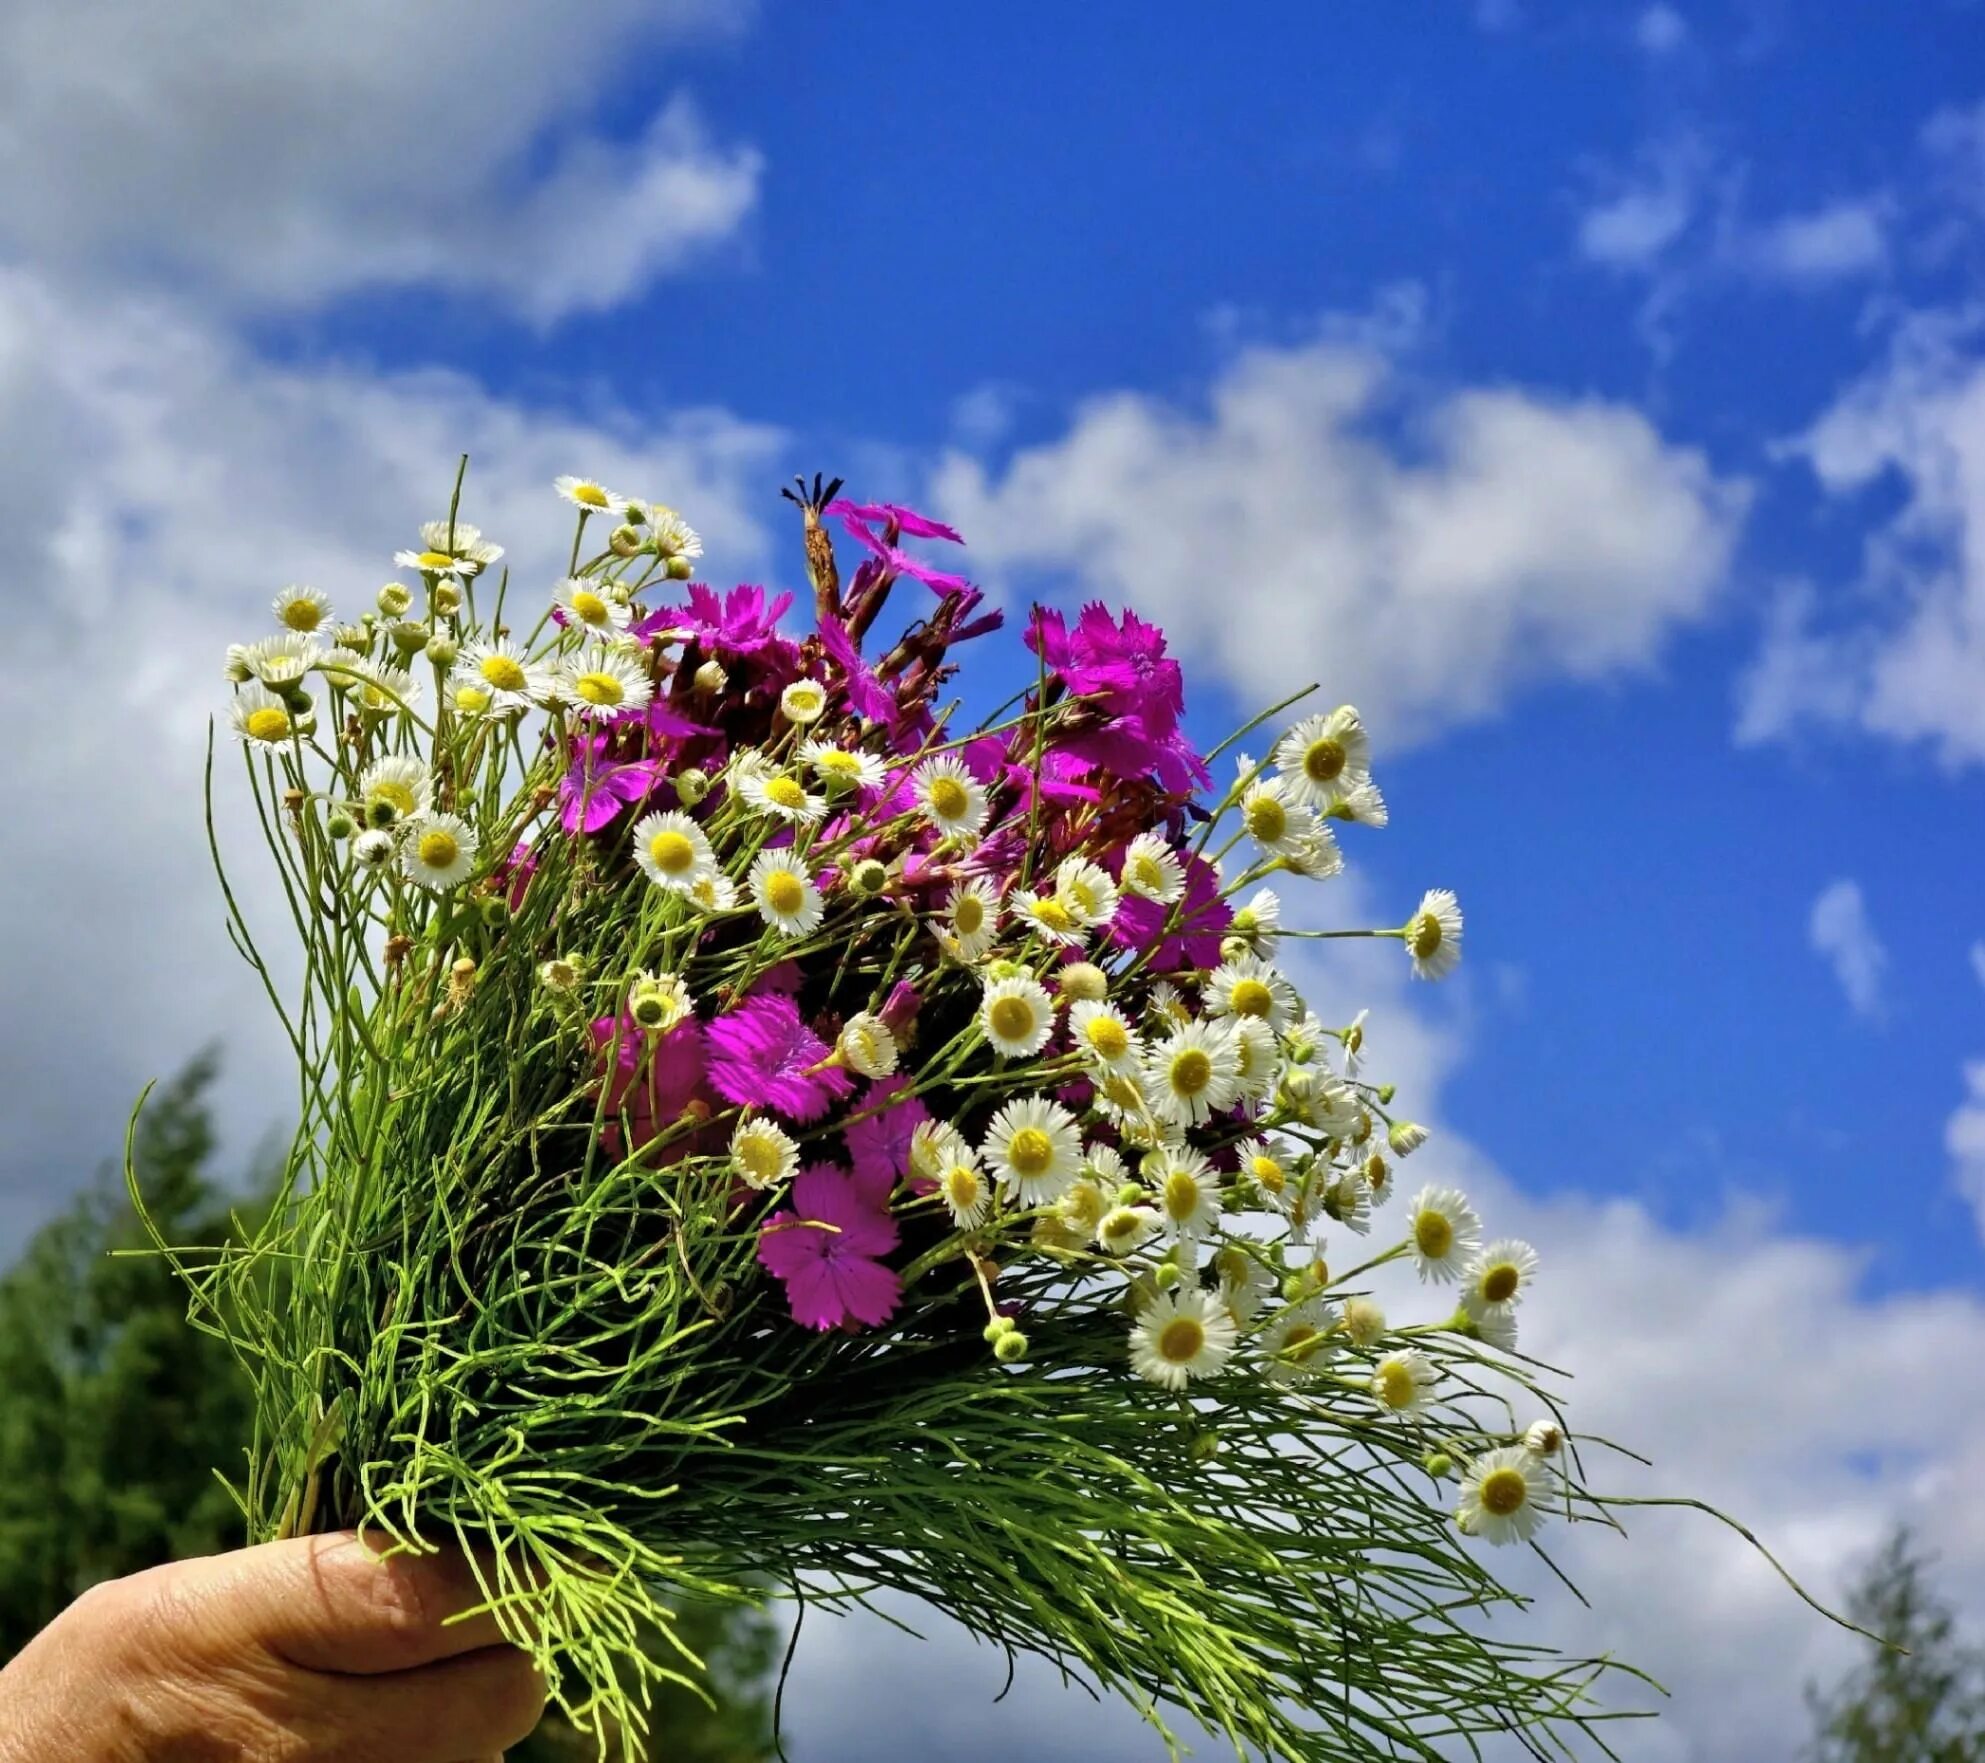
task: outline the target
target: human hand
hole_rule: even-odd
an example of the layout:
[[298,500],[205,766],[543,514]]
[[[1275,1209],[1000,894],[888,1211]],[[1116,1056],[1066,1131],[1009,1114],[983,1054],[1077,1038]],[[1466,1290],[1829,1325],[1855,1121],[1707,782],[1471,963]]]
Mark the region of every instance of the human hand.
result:
[[295,1539],[158,1568],[90,1589],[0,1672],[0,1763],[482,1763],[532,1731],[545,1703],[542,1682],[525,1655],[504,1643],[492,1616],[445,1621],[482,1600],[469,1566],[455,1553],[378,1559],[352,1533]]

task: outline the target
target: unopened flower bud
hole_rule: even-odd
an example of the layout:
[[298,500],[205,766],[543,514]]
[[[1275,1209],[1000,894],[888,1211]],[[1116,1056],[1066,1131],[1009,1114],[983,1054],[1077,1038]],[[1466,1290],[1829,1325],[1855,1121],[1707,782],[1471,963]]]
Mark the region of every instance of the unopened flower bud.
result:
[[400,618],[412,605],[412,595],[405,585],[397,582],[390,582],[380,588],[376,597],[376,602],[380,612],[390,618]]
[[282,700],[285,706],[295,715],[301,716],[309,713],[314,706],[310,693],[299,684],[293,683],[278,688],[277,694]]
[[615,555],[625,558],[636,556],[644,547],[645,539],[639,528],[632,524],[625,523],[615,527],[608,539],[608,545]]
[[1207,1428],[1196,1431],[1188,1447],[1188,1458],[1195,1463],[1205,1463],[1210,1461],[1218,1454],[1220,1447],[1220,1435],[1215,1429]]
[[237,684],[245,683],[256,676],[248,654],[247,646],[240,644],[229,644],[226,651],[225,674],[227,679]]
[[1001,980],[1016,977],[1027,971],[1020,963],[1007,958],[1000,958],[987,963],[984,970],[987,983],[995,983]]
[[1454,1466],[1452,1457],[1445,1452],[1435,1451],[1427,1454],[1422,1461],[1423,1468],[1428,1475],[1437,1480],[1444,1479],[1452,1473]]
[[701,663],[692,677],[695,690],[712,694],[722,693],[728,683],[728,674],[721,664],[713,659]]
[[353,858],[364,867],[372,869],[383,868],[393,856],[394,842],[389,833],[375,829],[360,834],[353,844]]
[[459,654],[459,645],[453,637],[445,633],[437,632],[425,643],[426,658],[440,668],[452,666]]
[[676,555],[669,558],[666,565],[666,574],[671,580],[688,580],[692,576],[694,568],[693,560],[683,555]]
[[337,841],[343,841],[352,838],[357,830],[355,821],[349,813],[341,809],[330,812],[325,823],[325,831],[330,838]]
[[1008,1328],[994,1344],[994,1355],[999,1362],[1010,1364],[1018,1362],[1027,1356],[1029,1344],[1025,1335],[1016,1328]]
[[1152,1281],[1161,1291],[1168,1291],[1179,1285],[1183,1278],[1182,1270],[1174,1263],[1168,1261],[1160,1264],[1153,1270]]
[[579,957],[553,957],[541,963],[537,971],[540,983],[549,991],[562,994],[576,990],[583,980],[583,964]]
[[886,865],[873,858],[860,859],[852,868],[849,877],[852,890],[858,895],[873,896],[881,894],[888,885],[889,873]]
[[710,783],[707,773],[697,768],[688,768],[677,775],[674,781],[677,797],[682,807],[686,809],[693,808],[702,802],[708,794]]
[[452,580],[443,579],[435,582],[430,593],[430,605],[435,614],[452,619],[459,612],[462,602],[461,588]]
[[464,956],[457,959],[450,968],[449,993],[451,1000],[457,1003],[464,1002],[473,991],[478,971],[477,963],[472,957]]
[[1230,962],[1238,961],[1251,952],[1251,944],[1246,938],[1236,935],[1229,935],[1222,940],[1220,947],[1223,960]]
[[477,909],[483,924],[493,929],[500,928],[509,922],[511,911],[508,901],[502,895],[486,895],[478,902]]
[[1078,961],[1064,966],[1057,976],[1060,994],[1073,1001],[1101,1002],[1107,995],[1109,979],[1103,969],[1093,963]]
[[1395,1156],[1406,1157],[1425,1143],[1428,1136],[1427,1129],[1408,1119],[1393,1122],[1388,1132],[1388,1144]]
[[373,631],[369,622],[340,627],[335,634],[335,641],[338,646],[362,653],[368,649],[372,639]]
[[1523,1442],[1525,1448],[1534,1455],[1547,1459],[1554,1457],[1562,1450],[1565,1440],[1563,1430],[1556,1422],[1546,1419],[1540,1419],[1532,1424],[1525,1432]]
[[1016,1326],[1010,1317],[1000,1314],[992,1317],[987,1323],[982,1331],[982,1338],[989,1344],[996,1344],[1001,1337],[1014,1330]]

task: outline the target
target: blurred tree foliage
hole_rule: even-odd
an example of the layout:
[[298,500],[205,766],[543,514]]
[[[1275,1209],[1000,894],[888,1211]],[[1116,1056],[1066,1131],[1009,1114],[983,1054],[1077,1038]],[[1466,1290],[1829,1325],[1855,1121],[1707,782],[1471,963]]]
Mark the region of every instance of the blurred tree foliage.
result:
[[1817,1763],[1985,1763],[1985,1650],[1963,1642],[1953,1612],[1930,1585],[1929,1565],[1905,1530],[1890,1536],[1850,1595],[1847,1612],[1856,1623],[1894,1643],[1888,1648],[1870,1647],[1864,1660],[1831,1692],[1807,1691],[1816,1733],[1808,1754]]
[[[0,1663],[5,1661],[89,1585],[166,1561],[236,1547],[243,1541],[239,1509],[213,1471],[237,1474],[252,1415],[250,1388],[225,1346],[187,1324],[185,1296],[167,1264],[151,1254],[118,1255],[147,1245],[118,1170],[105,1170],[93,1186],[36,1234],[0,1278]],[[679,1634],[709,1665],[716,1708],[681,1690],[656,1698],[653,1756],[671,1763],[763,1763],[772,1756],[768,1680],[777,1638],[772,1620],[757,1611],[701,1604],[684,1610]],[[215,1244],[232,1233],[243,1202],[210,1173],[216,1143],[207,1099],[218,1063],[210,1052],[154,1093],[140,1118],[133,1158],[145,1204],[168,1241]],[[597,1756],[596,1744],[550,1718],[535,1736],[509,1754],[513,1763],[579,1763]],[[265,1171],[245,1191],[266,1192],[271,1179]]]

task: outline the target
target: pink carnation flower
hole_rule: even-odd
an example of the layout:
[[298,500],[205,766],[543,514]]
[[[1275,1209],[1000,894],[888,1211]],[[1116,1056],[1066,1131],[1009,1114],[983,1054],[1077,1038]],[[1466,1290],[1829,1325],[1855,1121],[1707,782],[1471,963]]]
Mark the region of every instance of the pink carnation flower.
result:
[[771,1109],[799,1123],[816,1119],[835,1098],[848,1095],[853,1082],[843,1069],[821,1064],[830,1056],[831,1048],[805,1024],[794,1001],[788,995],[756,995],[710,1023],[704,1031],[710,1086],[729,1102]]
[[762,1230],[757,1251],[760,1263],[784,1283],[793,1320],[821,1331],[857,1323],[878,1327],[894,1313],[900,1294],[900,1278],[877,1259],[898,1245],[898,1228],[885,1210],[879,1210],[853,1177],[832,1165],[812,1165],[801,1171],[792,1185],[792,1208],[775,1213]]

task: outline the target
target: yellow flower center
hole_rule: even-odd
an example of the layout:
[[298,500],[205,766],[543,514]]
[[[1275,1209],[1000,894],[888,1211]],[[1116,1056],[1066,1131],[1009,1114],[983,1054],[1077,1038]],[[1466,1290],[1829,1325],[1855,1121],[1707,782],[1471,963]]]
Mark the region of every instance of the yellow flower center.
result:
[[1066,891],[1075,911],[1086,917],[1096,917],[1100,911],[1103,900],[1099,891],[1088,879],[1075,879],[1068,884]]
[[1272,1195],[1279,1195],[1285,1190],[1287,1178],[1280,1165],[1270,1157],[1258,1155],[1251,1160],[1250,1170],[1256,1183],[1266,1192]]
[[589,482],[581,482],[574,485],[571,491],[572,500],[588,508],[599,509],[610,506],[610,498],[602,486]]
[[740,1138],[734,1149],[734,1155],[746,1178],[761,1185],[769,1184],[778,1176],[782,1161],[781,1148],[768,1137],[759,1133]]
[[290,731],[290,719],[287,711],[278,706],[264,706],[251,711],[245,719],[246,732],[254,739],[269,742],[278,742],[288,738]]
[[571,595],[569,605],[574,614],[589,625],[598,625],[610,622],[610,609],[607,602],[600,596],[586,590],[578,590]]
[[418,555],[417,562],[424,571],[435,572],[444,572],[452,570],[457,560],[448,553],[437,551],[426,551]]
[[1229,992],[1230,1009],[1237,1015],[1265,1018],[1271,1013],[1273,1006],[1273,994],[1269,986],[1258,978],[1249,977],[1236,981]]
[[1135,1210],[1128,1208],[1121,1208],[1112,1212],[1101,1223],[1101,1233],[1105,1240],[1112,1244],[1128,1241],[1137,1235],[1142,1222]]
[[1014,1133],[1008,1143],[1007,1160],[1016,1173],[1025,1178],[1037,1178],[1046,1174],[1052,1165],[1054,1157],[1053,1141],[1045,1131],[1029,1125]]
[[1203,1324],[1195,1318],[1180,1316],[1168,1323],[1159,1334],[1155,1345],[1158,1355],[1170,1364],[1189,1364],[1204,1348],[1206,1336]]
[[694,867],[696,856],[695,844],[689,837],[677,830],[665,830],[653,836],[649,848],[650,858],[657,868],[670,876],[681,875]]
[[1196,1096],[1208,1088],[1213,1074],[1212,1060],[1205,1052],[1197,1048],[1188,1048],[1176,1054],[1171,1062],[1170,1073],[1172,1085],[1175,1091],[1184,1096]]
[[982,1194],[982,1183],[977,1172],[970,1165],[956,1164],[947,1170],[944,1177],[944,1193],[950,1207],[958,1212],[969,1212],[977,1206]]
[[1143,1092],[1134,1079],[1123,1075],[1112,1075],[1106,1079],[1102,1086],[1102,1092],[1106,1099],[1118,1107],[1130,1111],[1141,1111],[1144,1104]]
[[815,714],[823,707],[824,699],[818,687],[808,685],[791,687],[786,696],[786,704],[790,710],[803,716]]
[[282,615],[282,622],[291,630],[300,633],[315,632],[322,620],[321,610],[316,604],[308,600],[298,599],[287,604]]
[[928,799],[931,810],[941,821],[960,821],[969,813],[970,795],[966,786],[956,778],[941,776],[931,781],[928,792]]
[[1163,891],[1166,880],[1164,869],[1158,860],[1146,853],[1141,853],[1133,860],[1131,868],[1132,878],[1137,886],[1149,892]]
[[1499,1518],[1509,1518],[1522,1509],[1529,1499],[1528,1481],[1521,1472],[1512,1468],[1498,1468],[1482,1478],[1478,1492],[1480,1502],[1484,1510]]
[[1092,1182],[1085,1180],[1077,1184],[1061,1201],[1061,1212],[1067,1220],[1085,1231],[1094,1229],[1102,1215],[1104,1197],[1100,1189]]
[[1199,1207],[1202,1189],[1196,1177],[1185,1171],[1174,1171],[1168,1176],[1163,1189],[1163,1201],[1168,1217],[1180,1223],[1192,1216]]
[[395,779],[377,780],[367,792],[368,800],[383,801],[391,805],[400,816],[409,816],[415,811],[416,797],[413,788],[405,782]]
[[1304,755],[1303,768],[1307,777],[1317,784],[1329,784],[1343,772],[1347,759],[1346,750],[1340,742],[1331,737],[1323,737],[1311,744]]
[[597,707],[610,707],[620,704],[625,696],[625,685],[615,674],[603,671],[589,671],[576,677],[572,687],[580,698]]
[[1129,1047],[1128,1034],[1123,1024],[1113,1016],[1099,1014],[1090,1021],[1085,1032],[1090,1045],[1104,1058],[1113,1061],[1124,1057]]
[[1519,1288],[1521,1276],[1519,1268],[1512,1262],[1498,1262],[1487,1268],[1480,1277],[1479,1288],[1481,1296],[1486,1302],[1493,1304],[1507,1303],[1515,1297]]
[[1037,1025],[1034,1007],[1026,998],[1008,995],[995,999],[989,1011],[990,1026],[997,1037],[1007,1041],[1019,1041],[1028,1038]]
[[1048,929],[1059,932],[1073,931],[1076,922],[1066,907],[1053,898],[1041,898],[1034,903],[1033,914],[1038,922]]
[[1443,936],[1440,920],[1431,911],[1417,914],[1408,930],[1408,941],[1414,955],[1424,961],[1432,958],[1441,947]]
[[779,775],[768,779],[763,786],[763,792],[767,800],[780,808],[791,811],[803,808],[806,802],[806,795],[802,786],[789,776]]
[[842,749],[830,749],[819,754],[815,761],[817,768],[823,773],[845,779],[857,777],[861,769],[857,755]]
[[1407,1365],[1397,1361],[1388,1361],[1378,1368],[1378,1382],[1380,1398],[1386,1407],[1393,1410],[1402,1410],[1411,1406],[1417,1394],[1417,1383]]
[[432,829],[421,836],[416,850],[420,861],[426,867],[438,870],[448,869],[460,856],[460,847],[456,838],[445,829]]
[[783,916],[797,915],[805,905],[806,893],[805,884],[799,876],[789,870],[775,869],[768,873],[763,883],[765,898],[774,911]]
[[1429,1259],[1437,1260],[1445,1257],[1453,1246],[1454,1232],[1452,1224],[1443,1214],[1433,1211],[1421,1212],[1414,1222],[1414,1239],[1419,1252]]
[[1245,821],[1248,833],[1261,844],[1272,844],[1282,841],[1287,833],[1288,817],[1283,805],[1274,795],[1265,793],[1252,798],[1245,811]]
[[490,693],[473,686],[461,686],[456,689],[453,700],[458,710],[466,714],[479,714],[487,710],[494,700]]
[[1382,1155],[1375,1153],[1366,1160],[1364,1167],[1365,1179],[1375,1198],[1381,1195],[1390,1177],[1390,1169]]
[[971,893],[959,896],[953,908],[953,926],[960,936],[974,936],[983,926],[985,919],[985,905],[981,898]]
[[522,690],[527,682],[526,670],[516,659],[507,655],[494,654],[482,659],[479,668],[480,676],[496,690],[513,692]]
[[1281,1350],[1282,1357],[1296,1364],[1307,1364],[1322,1347],[1325,1338],[1320,1330],[1311,1325],[1298,1323],[1290,1326],[1284,1338]]

